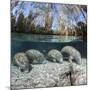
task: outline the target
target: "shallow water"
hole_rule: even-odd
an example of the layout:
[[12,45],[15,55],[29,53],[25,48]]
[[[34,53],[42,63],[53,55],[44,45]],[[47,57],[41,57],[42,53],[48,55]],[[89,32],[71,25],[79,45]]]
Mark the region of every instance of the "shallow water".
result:
[[63,36],[49,35],[34,35],[36,34],[32,35],[28,34],[29,35],[25,34],[20,34],[12,33],[11,38],[11,57],[12,57],[18,52],[24,52],[28,50],[29,49],[35,49],[39,50],[46,55],[47,55],[47,52],[52,49],[56,49],[60,50],[65,46],[70,45],[68,46],[72,46],[79,50],[82,56],[83,57],[87,57],[87,43],[82,41],[81,37],[69,36],[65,37],[67,36]]

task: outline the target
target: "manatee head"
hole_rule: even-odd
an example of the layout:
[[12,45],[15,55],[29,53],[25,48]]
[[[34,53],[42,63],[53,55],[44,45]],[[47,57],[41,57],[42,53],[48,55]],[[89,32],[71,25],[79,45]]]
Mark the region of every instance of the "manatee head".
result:
[[29,63],[28,65],[24,67],[20,67],[21,72],[29,73],[32,69],[32,67]]
[[61,64],[63,63],[63,58],[61,58],[57,61]]
[[57,60],[56,57],[55,59],[54,57],[51,61],[51,62],[55,62],[56,64]]
[[58,60],[57,58],[57,63],[58,61],[61,65],[63,62],[63,58],[59,58]]
[[79,56],[75,57],[75,59],[76,63],[80,65],[81,63],[81,56]]

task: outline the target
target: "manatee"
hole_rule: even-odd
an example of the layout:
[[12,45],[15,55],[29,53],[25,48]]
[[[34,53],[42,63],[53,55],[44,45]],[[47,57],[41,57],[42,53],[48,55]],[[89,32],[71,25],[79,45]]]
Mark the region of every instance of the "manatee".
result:
[[71,46],[66,46],[62,48],[61,52],[63,55],[64,59],[68,59],[70,62],[74,61],[78,64],[80,65],[81,63],[81,55],[79,51],[73,47]]
[[13,60],[14,60],[14,65],[18,66],[21,71],[24,72],[29,72],[32,68],[32,67],[29,63],[29,61],[26,55],[24,54],[26,53],[21,52],[20,53],[16,53]]
[[46,60],[43,54],[43,52],[42,54],[39,50],[31,49],[27,51],[26,50],[26,54],[28,58],[30,63],[35,64],[44,64]]
[[56,62],[63,63],[63,57],[61,53],[61,52],[56,49],[53,49],[49,51],[48,54],[48,60],[53,61],[51,62]]

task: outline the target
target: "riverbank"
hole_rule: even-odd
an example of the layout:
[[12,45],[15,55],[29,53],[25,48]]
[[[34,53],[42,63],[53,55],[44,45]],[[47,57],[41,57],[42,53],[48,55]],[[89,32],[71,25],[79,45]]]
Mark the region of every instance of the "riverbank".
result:
[[[27,34],[28,36],[28,34],[33,35],[33,34],[42,35],[53,35],[62,36],[66,36],[66,34],[64,33],[58,33],[46,32],[16,32],[12,31],[11,33],[23,34]],[[68,36],[82,36],[82,34],[78,34],[76,35],[72,34],[68,34]]]

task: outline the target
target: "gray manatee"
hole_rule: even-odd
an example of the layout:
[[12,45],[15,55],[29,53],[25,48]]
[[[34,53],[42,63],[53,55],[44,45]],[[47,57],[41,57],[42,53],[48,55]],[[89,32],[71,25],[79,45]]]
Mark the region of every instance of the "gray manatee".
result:
[[30,63],[35,64],[44,64],[46,60],[43,54],[43,52],[42,54],[39,50],[31,49],[27,51],[26,50],[26,54],[28,58]]
[[51,62],[56,62],[63,63],[63,57],[61,53],[61,52],[56,49],[53,49],[49,51],[48,54],[48,60],[53,61]]
[[29,72],[32,68],[32,67],[29,63],[29,61],[25,54],[26,53],[21,53],[23,52],[19,53],[16,53],[13,59],[14,61],[14,65],[18,66],[21,71],[24,72],[22,71]]
[[74,60],[77,64],[81,64],[81,55],[79,51],[78,50],[71,46],[64,46],[66,47],[62,48],[61,52],[63,55],[64,59],[66,59],[73,60],[71,61],[69,62],[71,62]]

